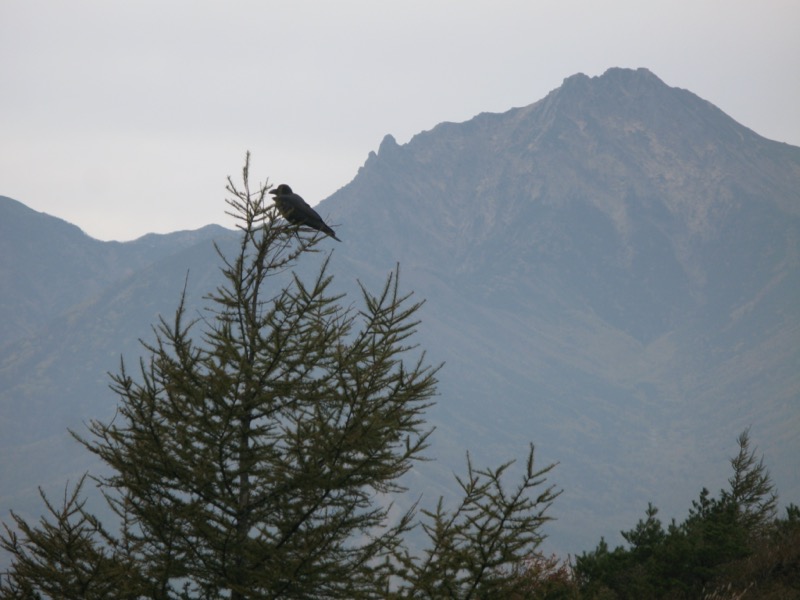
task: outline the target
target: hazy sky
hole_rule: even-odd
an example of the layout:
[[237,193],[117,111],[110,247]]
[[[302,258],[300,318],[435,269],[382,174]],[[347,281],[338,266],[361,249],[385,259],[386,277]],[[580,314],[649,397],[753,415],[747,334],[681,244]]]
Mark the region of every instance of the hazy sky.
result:
[[536,102],[572,74],[601,75],[608,67],[647,67],[669,85],[692,90],[759,134],[800,146],[800,1],[754,0],[456,1],[228,1],[0,0],[0,193],[73,223],[99,239],[131,239],[147,232],[164,232],[226,222],[223,200],[226,175],[239,175],[246,149],[253,151],[253,175],[291,185],[313,205],[349,182],[386,133],[394,134],[400,144],[443,121],[464,121],[481,112],[499,112]]

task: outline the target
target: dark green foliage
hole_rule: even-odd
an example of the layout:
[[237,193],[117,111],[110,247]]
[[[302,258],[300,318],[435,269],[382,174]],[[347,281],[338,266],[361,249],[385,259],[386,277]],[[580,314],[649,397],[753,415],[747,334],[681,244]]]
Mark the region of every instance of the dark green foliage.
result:
[[730,489],[723,492],[723,500],[734,508],[736,522],[751,535],[760,535],[772,522],[776,515],[777,496],[762,458],[757,461],[754,452],[749,450],[749,431],[745,430],[738,438],[739,453],[730,461],[734,472],[729,481]]
[[[767,470],[749,446],[749,436],[746,430],[738,438],[739,452],[731,461],[733,474],[729,480],[730,488],[721,491],[718,498],[712,497],[707,489],[703,489],[682,524],[672,523],[665,531],[656,516],[658,510],[650,505],[643,520],[632,530],[621,533],[628,544],[628,548],[618,547],[611,552],[603,539],[594,551],[576,558],[575,573],[586,598],[680,598],[729,597],[723,594],[744,593],[769,580],[773,575],[754,576],[749,580],[733,579],[731,574],[744,572],[741,567],[763,552],[769,540],[784,539],[793,535],[791,521],[775,522],[776,495]],[[798,560],[795,552],[794,558],[783,556],[789,562]],[[782,540],[780,547],[787,547]]]
[[766,600],[793,600],[800,597],[800,512],[795,505],[791,504],[786,508],[786,516],[766,526],[757,540],[752,543],[749,554],[720,567],[718,576],[710,587],[714,590],[708,598],[736,598]]
[[145,590],[136,568],[125,559],[127,549],[105,530],[96,518],[85,510],[85,500],[79,499],[85,477],[70,491],[65,491],[62,507],[57,508],[39,491],[50,516],[42,518],[37,526],[33,526],[17,515],[13,515],[15,527],[5,526],[5,534],[0,541],[0,546],[16,558],[14,569],[0,588],[3,598],[38,598],[45,597],[81,600],[138,598]]
[[442,499],[433,511],[422,511],[427,519],[422,525],[431,544],[421,560],[406,553],[402,558],[400,575],[404,581],[399,591],[401,597],[424,598],[507,598],[524,590],[531,584],[517,573],[543,540],[539,527],[549,519],[544,513],[558,495],[550,485],[534,499],[530,495],[530,491],[544,483],[546,475],[555,465],[540,470],[534,469],[534,449],[531,445],[522,482],[512,491],[506,490],[501,478],[512,463],[507,463],[496,469],[476,470],[467,456],[468,474],[466,479],[457,478],[463,493],[461,504],[453,511],[446,510]]

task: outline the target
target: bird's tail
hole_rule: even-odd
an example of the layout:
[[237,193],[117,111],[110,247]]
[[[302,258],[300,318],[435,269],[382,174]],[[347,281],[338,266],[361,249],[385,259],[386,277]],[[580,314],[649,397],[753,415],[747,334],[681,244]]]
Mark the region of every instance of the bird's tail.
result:
[[336,235],[333,229],[332,230],[329,226],[325,225],[324,229],[323,227],[323,232],[334,239],[339,242],[341,242],[341,241]]

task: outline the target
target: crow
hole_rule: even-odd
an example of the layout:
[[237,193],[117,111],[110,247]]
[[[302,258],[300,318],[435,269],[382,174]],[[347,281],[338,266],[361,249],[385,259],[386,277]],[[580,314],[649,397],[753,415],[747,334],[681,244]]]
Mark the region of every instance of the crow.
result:
[[282,184],[268,193],[274,195],[274,203],[280,213],[289,223],[300,226],[305,226],[323,232],[337,241],[341,241],[336,235],[334,231],[324,222],[317,212],[306,203],[302,197],[294,193],[289,185]]

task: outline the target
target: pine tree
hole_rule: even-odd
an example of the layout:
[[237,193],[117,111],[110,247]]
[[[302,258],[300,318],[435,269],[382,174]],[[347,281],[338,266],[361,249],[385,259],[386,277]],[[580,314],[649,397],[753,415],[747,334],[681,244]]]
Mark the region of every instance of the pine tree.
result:
[[55,598],[81,600],[139,598],[144,587],[135,566],[119,558],[123,555],[117,541],[85,507],[86,501],[80,497],[86,478],[85,475],[71,491],[66,489],[61,508],[57,508],[40,490],[48,515],[41,518],[38,526],[32,526],[19,516],[12,513],[15,527],[6,526],[1,546],[15,558],[13,571],[4,580],[0,574],[0,597],[11,599]]
[[733,470],[733,474],[728,480],[731,489],[723,493],[723,499],[733,504],[739,523],[747,532],[749,537],[755,537],[766,527],[772,524],[776,516],[777,495],[769,471],[764,464],[763,457],[756,459],[755,450],[750,449],[749,429],[742,432],[738,438],[739,452],[730,460]]
[[[773,569],[783,560],[790,564],[796,560],[797,553],[786,552],[774,559],[761,550],[767,544],[779,539],[779,546],[785,551],[787,547],[775,520],[777,497],[769,473],[763,462],[750,447],[749,433],[746,429],[737,439],[739,453],[729,460],[734,473],[728,480],[730,489],[721,490],[718,497],[713,497],[707,488],[703,488],[685,520],[679,524],[673,522],[665,533],[656,515],[657,511],[651,503],[648,507],[646,520],[641,520],[634,530],[621,533],[630,546],[610,551],[602,538],[597,548],[576,558],[576,575],[586,597],[638,598],[683,597],[715,597],[715,591],[725,590],[726,595],[737,589],[740,598],[757,583],[772,586],[774,579],[783,585],[782,567]],[[750,557],[759,551],[767,567],[762,566],[758,576],[761,580],[742,580],[737,576],[755,570],[748,563]]]
[[[510,492],[503,483],[503,475],[513,462],[507,463],[496,469],[475,469],[467,456],[468,477],[456,478],[463,494],[461,502],[454,511],[447,510],[441,498],[434,510],[422,511],[427,519],[422,525],[430,545],[423,558],[413,557],[406,552],[401,558],[402,567],[398,573],[404,581],[397,596],[415,598],[495,598],[534,597],[530,572],[531,562],[542,558],[536,551],[544,537],[540,531],[541,526],[550,519],[545,513],[559,493],[550,485],[533,498],[529,492],[545,483],[545,475],[555,468],[552,464],[542,469],[534,468],[534,448],[531,444],[524,473],[518,486]],[[538,574],[543,578],[549,574],[544,571]]]
[[433,544],[424,561],[412,557],[403,538],[416,521],[416,506],[390,519],[393,498],[405,490],[398,480],[422,457],[430,431],[422,416],[436,392],[436,370],[412,342],[420,303],[400,291],[398,267],[375,295],[361,285],[361,308],[342,305],[343,296],[332,293],[328,256],[309,284],[294,271],[299,259],[319,250],[319,234],[286,223],[267,200],[268,185],[250,189],[248,156],[240,189],[229,177],[229,210],[242,234],[234,256],[221,252],[223,283],[208,296],[209,314],[190,319],[185,289],[172,319],[160,319],[134,372],[123,360],[111,383],[120,405],[111,422],[91,421],[86,435],[72,434],[108,466],[109,475],[93,477],[119,524],[108,528],[85,509],[81,481],[58,508],[43,495],[50,514],[34,526],[16,515],[0,541],[13,560],[10,574],[0,584],[3,598],[369,598],[426,596],[433,565],[445,565],[455,577],[452,598],[482,597],[506,584],[520,561],[528,560],[542,539],[539,528],[555,495],[550,486],[534,500],[527,497],[552,467],[533,469],[533,447],[520,486],[510,494],[500,481],[507,468],[470,472],[462,483],[465,499],[451,516],[443,508],[443,499],[424,527]]
[[394,551],[409,523],[410,513],[388,527],[386,496],[402,490],[397,481],[421,455],[428,433],[421,415],[435,392],[435,369],[425,364],[424,353],[407,362],[419,302],[400,294],[396,270],[376,296],[362,287],[362,309],[343,308],[329,289],[332,278],[327,272],[327,260],[309,286],[293,274],[281,289],[270,286],[279,274],[291,270],[300,256],[315,249],[318,239],[279,219],[268,199],[266,186],[251,194],[247,164],[241,190],[229,179],[229,205],[242,233],[238,253],[231,259],[222,255],[224,282],[211,296],[211,318],[188,320],[185,297],[170,322],[162,318],[135,377],[123,362],[112,384],[121,401],[117,415],[110,423],[91,421],[89,436],[78,439],[109,466],[113,474],[98,479],[106,498],[122,522],[124,546],[116,549],[119,561],[136,564],[142,579],[150,582],[149,597],[251,598],[256,597],[358,597],[384,575],[384,558]]

